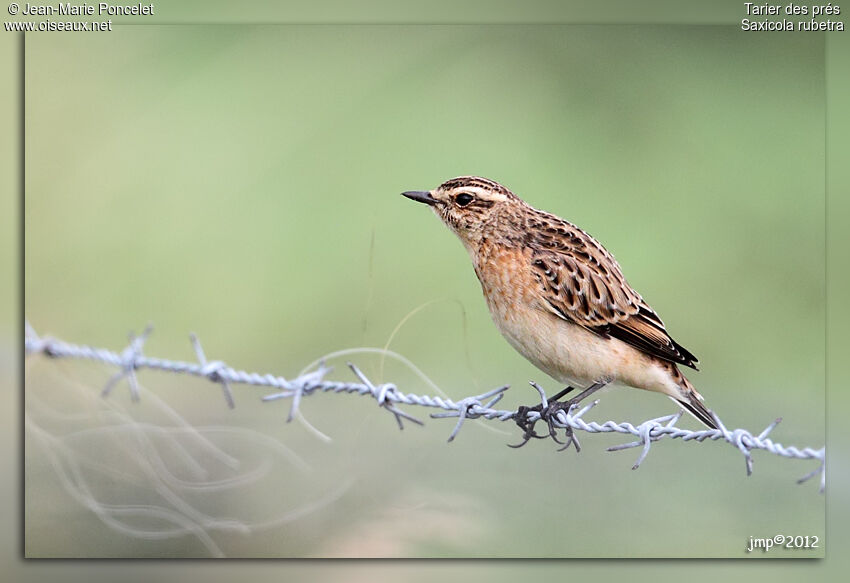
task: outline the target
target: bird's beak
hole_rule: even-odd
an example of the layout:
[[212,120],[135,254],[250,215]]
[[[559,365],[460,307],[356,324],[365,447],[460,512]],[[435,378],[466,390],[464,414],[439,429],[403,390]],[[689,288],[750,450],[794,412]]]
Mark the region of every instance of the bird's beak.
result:
[[407,191],[400,193],[404,196],[412,200],[434,206],[438,201],[432,197],[430,191]]

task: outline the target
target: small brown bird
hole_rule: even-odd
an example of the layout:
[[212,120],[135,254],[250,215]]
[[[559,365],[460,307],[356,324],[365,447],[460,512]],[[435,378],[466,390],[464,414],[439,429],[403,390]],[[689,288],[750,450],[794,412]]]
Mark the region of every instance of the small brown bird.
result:
[[467,176],[450,179],[431,191],[404,191],[405,197],[431,206],[436,215],[460,238],[471,258],[493,320],[507,341],[532,363],[561,383],[594,383],[582,396],[611,381],[667,395],[711,429],[718,428],[710,412],[702,402],[703,398],[679,370],[679,364],[696,369],[697,358],[671,338],[657,314],[626,281],[616,260],[599,242],[578,227],[558,217],[531,207],[501,184],[482,177]]

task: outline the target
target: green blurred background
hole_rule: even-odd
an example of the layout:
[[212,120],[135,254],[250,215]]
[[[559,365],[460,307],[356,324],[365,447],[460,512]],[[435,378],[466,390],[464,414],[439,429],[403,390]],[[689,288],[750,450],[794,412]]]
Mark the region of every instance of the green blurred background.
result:
[[[103,36],[33,35],[26,42],[26,111],[25,298],[28,321],[42,334],[120,349],[126,333],[151,321],[158,327],[145,350],[152,355],[191,360],[187,331],[198,332],[209,357],[243,369],[293,376],[312,360],[338,349],[386,345],[408,357],[453,399],[511,383],[505,407],[534,402],[530,379],[558,388],[508,347],[491,323],[464,250],[427,210],[398,196],[401,190],[430,188],[458,174],[479,174],[501,181],[533,205],[561,215],[588,230],[616,255],[630,281],[661,314],[675,338],[699,356],[703,371],[689,376],[728,425],[758,431],[779,415],[785,419],[772,436],[783,443],[819,447],[824,443],[824,37],[743,34],[725,26],[131,26]],[[824,535],[824,499],[813,484],[794,484],[813,465],[756,453],[755,475],[746,478],[742,457],[727,445],[666,442],[655,447],[639,471],[628,470],[639,451],[604,452],[622,439],[586,435],[581,455],[556,452],[552,443],[536,442],[517,452],[502,445],[519,440],[515,427],[502,434],[469,425],[450,446],[444,443],[453,421],[432,420],[399,433],[391,416],[363,398],[317,396],[303,402],[304,417],[334,440],[325,444],[299,423],[285,424],[287,403],[260,404],[261,389],[238,388],[233,412],[206,383],[149,372],[140,381],[196,427],[238,428],[241,442],[216,434],[217,443],[248,465],[274,460],[269,477],[214,495],[183,490],[183,499],[213,515],[257,524],[337,493],[333,502],[277,527],[245,534],[210,530],[217,546],[229,556],[642,557],[742,557],[750,536]],[[69,496],[52,464],[51,449],[29,432],[26,443],[25,551],[28,556],[207,556],[209,551],[195,535],[146,541],[117,533]],[[111,371],[94,366],[29,359],[26,370],[27,412],[39,435],[61,436],[91,421],[91,440],[74,442],[73,457],[102,450],[113,470],[131,475],[133,461],[119,454],[125,443],[102,441],[106,407],[118,406],[140,422],[164,426],[171,421],[147,399],[133,406],[122,384],[105,405],[94,398]],[[588,417],[637,422],[675,410],[669,401],[654,394],[614,388]],[[155,504],[160,494],[93,472],[92,488],[109,504]],[[419,394],[434,390],[400,365],[373,356],[349,356],[371,375]],[[256,446],[258,434],[279,440],[313,468],[303,473]],[[180,456],[164,446],[166,464],[180,476]],[[334,360],[336,378],[350,380],[342,359]],[[822,548],[780,556],[823,556]]]

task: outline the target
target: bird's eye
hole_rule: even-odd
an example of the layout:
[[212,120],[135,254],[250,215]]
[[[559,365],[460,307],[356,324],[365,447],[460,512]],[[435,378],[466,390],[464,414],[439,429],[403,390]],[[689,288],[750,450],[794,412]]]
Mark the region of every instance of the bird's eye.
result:
[[460,193],[455,199],[456,205],[463,207],[469,205],[473,200],[473,196],[467,193]]

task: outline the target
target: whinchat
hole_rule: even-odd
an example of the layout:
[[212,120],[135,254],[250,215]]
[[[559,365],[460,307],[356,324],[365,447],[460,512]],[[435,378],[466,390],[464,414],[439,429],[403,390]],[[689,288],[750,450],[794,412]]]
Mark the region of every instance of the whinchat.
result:
[[669,335],[660,317],[627,282],[617,261],[599,242],[578,227],[554,215],[533,208],[501,184],[482,177],[467,176],[450,179],[431,191],[410,191],[401,193],[408,198],[429,205],[440,219],[457,235],[470,255],[492,318],[503,336],[524,358],[561,383],[593,383],[592,390],[610,381],[665,394],[710,428],[718,428],[702,397],[678,368],[678,364],[696,369],[697,358]]

